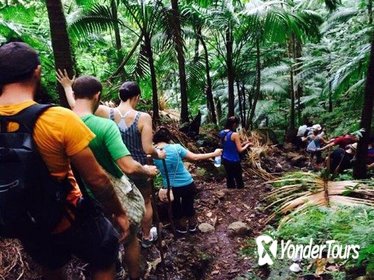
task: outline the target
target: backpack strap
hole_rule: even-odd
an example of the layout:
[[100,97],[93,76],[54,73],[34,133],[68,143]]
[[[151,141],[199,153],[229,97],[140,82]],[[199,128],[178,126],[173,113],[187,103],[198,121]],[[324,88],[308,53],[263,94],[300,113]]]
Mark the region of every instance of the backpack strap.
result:
[[1,132],[7,132],[7,126],[9,122],[13,122],[18,123],[19,127],[19,128],[16,132],[32,133],[33,131],[34,126],[37,120],[41,114],[54,105],[50,104],[38,104],[36,103],[22,110],[18,113],[14,115],[10,116],[0,116]]
[[114,109],[112,108],[110,108],[109,113],[109,119],[113,121],[115,121],[114,113]]

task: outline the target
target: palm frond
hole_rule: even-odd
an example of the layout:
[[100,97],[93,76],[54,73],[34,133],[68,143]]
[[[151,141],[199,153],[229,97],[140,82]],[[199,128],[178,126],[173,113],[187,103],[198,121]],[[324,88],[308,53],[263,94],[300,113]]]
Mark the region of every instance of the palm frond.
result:
[[[318,177],[310,173],[300,173],[296,176],[292,177],[287,177],[283,179],[272,181],[276,188],[266,197],[269,202],[268,208],[274,209],[273,213],[267,220],[268,223],[278,215],[284,215],[280,223],[286,222],[290,215],[304,211],[310,206],[324,206],[329,207],[336,204],[350,206],[365,205],[374,206],[374,183],[372,180],[352,181],[328,181]],[[304,177],[299,177],[300,174]]]
[[[69,31],[73,36],[77,37],[88,34],[93,33],[99,33],[103,31],[112,30],[115,22],[115,18],[114,18],[110,7],[102,5],[96,4],[88,11],[80,15],[74,13],[74,17],[71,18],[71,22],[68,22]],[[118,23],[122,23],[119,20]]]

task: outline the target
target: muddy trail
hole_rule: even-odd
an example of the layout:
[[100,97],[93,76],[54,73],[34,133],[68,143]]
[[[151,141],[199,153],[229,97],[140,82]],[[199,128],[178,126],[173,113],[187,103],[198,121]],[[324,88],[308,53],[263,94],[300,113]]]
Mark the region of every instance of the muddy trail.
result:
[[[255,261],[243,255],[241,251],[246,245],[249,238],[256,237],[261,231],[263,227],[262,220],[266,216],[257,209],[259,200],[263,197],[265,188],[260,180],[252,180],[246,177],[244,189],[226,189],[224,180],[216,182],[207,182],[196,180],[198,187],[196,203],[196,209],[201,230],[193,234],[189,233],[184,235],[178,234],[174,236],[169,229],[163,231],[165,240],[165,263],[168,279],[233,279],[248,273],[254,265]],[[247,225],[235,230],[229,229],[229,225],[240,221]],[[160,264],[154,276],[163,277],[163,267]]]
[[[265,226],[264,222],[269,213],[262,212],[263,205],[262,201],[271,188],[261,176],[252,175],[256,172],[249,172],[250,166],[243,164],[245,189],[227,189],[223,168],[215,169],[212,163],[207,163],[199,167],[191,167],[198,190],[195,202],[195,206],[201,230],[193,234],[172,234],[167,217],[167,205],[161,205],[160,215],[164,224],[163,235],[163,248],[165,252],[165,266],[159,264],[160,256],[156,248],[152,248],[151,252],[145,253],[148,261],[151,266],[158,263],[154,273],[148,273],[149,279],[163,279],[165,275],[164,266],[166,271],[167,279],[215,279],[219,280],[230,279],[251,279],[251,275],[256,275],[263,279],[267,278],[268,271],[259,268],[255,257],[255,248],[249,245],[249,241],[253,241],[261,233]],[[287,171],[305,169],[307,164],[307,158],[302,154],[291,152],[286,149],[279,149],[274,147],[269,155],[262,160],[261,164],[266,171],[279,176]],[[243,222],[234,229],[229,228],[238,222]],[[243,254],[243,249],[247,250],[247,254]]]
[[[158,204],[159,212],[162,223],[162,247],[165,259],[162,265],[158,246],[154,245],[150,248],[142,250],[143,259],[141,263],[144,279],[166,279],[174,280],[195,279],[251,279],[251,275],[256,275],[266,280],[266,272],[258,268],[254,248],[248,247],[248,241],[252,240],[260,234],[264,227],[264,221],[269,213],[264,213],[261,209],[261,201],[271,188],[261,176],[257,176],[255,172],[244,159],[243,164],[245,189],[227,189],[223,167],[215,168],[212,162],[205,162],[197,164],[186,164],[193,175],[197,188],[195,207],[199,224],[199,230],[195,233],[179,234],[173,235],[167,213],[167,204]],[[39,267],[27,256],[18,242],[13,240],[0,239],[0,279],[42,279]],[[278,176],[287,171],[304,168],[306,158],[302,155],[287,150],[273,147],[270,154],[261,159],[261,164],[265,171]],[[69,263],[67,270],[68,279],[91,279],[87,265],[75,259]],[[243,249],[247,250],[251,254],[243,255]]]

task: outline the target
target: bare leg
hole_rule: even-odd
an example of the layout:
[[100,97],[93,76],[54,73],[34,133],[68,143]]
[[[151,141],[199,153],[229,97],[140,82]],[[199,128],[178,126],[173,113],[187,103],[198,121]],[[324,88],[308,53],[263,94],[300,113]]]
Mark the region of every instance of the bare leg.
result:
[[105,270],[94,270],[93,273],[93,280],[111,280],[115,279],[115,266],[114,263],[111,267]]
[[145,198],[145,214],[142,221],[142,228],[143,238],[148,239],[150,239],[151,238],[150,234],[150,230],[152,226],[152,223],[153,211],[150,196],[149,196]]
[[130,279],[136,279],[140,277],[140,246],[136,236],[133,236],[131,242],[126,245],[125,248],[124,262],[128,269]]

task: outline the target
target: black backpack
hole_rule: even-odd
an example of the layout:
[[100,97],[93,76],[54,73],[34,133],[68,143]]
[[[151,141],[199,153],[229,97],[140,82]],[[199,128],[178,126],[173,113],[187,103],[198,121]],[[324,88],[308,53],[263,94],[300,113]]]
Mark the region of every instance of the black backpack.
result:
[[[55,179],[51,176],[47,167],[42,159],[33,139],[33,132],[35,123],[39,116],[53,105],[47,105],[35,104],[12,116],[0,116],[0,220],[0,236],[14,238],[26,233],[30,230],[37,230],[45,232],[49,232],[53,230],[61,220],[63,216],[67,216],[66,205],[66,197],[72,188],[67,178],[60,182]],[[7,132],[8,122],[18,123],[19,129],[14,132]]]

